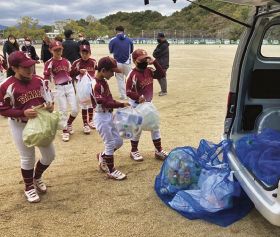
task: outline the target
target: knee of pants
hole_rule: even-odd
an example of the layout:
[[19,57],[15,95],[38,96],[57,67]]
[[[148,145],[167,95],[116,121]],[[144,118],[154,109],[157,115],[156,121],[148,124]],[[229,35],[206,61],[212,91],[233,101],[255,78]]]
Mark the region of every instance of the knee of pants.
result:
[[40,161],[42,164],[47,166],[50,165],[55,158],[55,152],[53,151],[51,152],[50,152],[46,155],[41,158]]
[[71,116],[76,117],[78,114],[78,108],[72,108],[71,111]]
[[151,131],[151,134],[152,140],[156,140],[161,138],[160,131],[161,130],[155,130]]
[[118,138],[117,140],[116,138],[115,145],[115,149],[119,149],[123,144],[123,139],[122,138]]
[[30,170],[34,168],[35,162],[35,157],[21,157],[21,168],[25,170]]

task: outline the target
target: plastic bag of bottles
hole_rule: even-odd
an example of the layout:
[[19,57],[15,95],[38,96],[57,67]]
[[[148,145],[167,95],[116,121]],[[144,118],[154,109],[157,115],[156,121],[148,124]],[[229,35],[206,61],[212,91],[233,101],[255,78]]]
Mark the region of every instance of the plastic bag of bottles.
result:
[[212,213],[232,207],[233,196],[239,195],[240,191],[240,188],[233,179],[233,175],[227,162],[227,153],[232,143],[228,140],[224,140],[218,144],[215,144],[202,139],[197,149],[190,147],[179,147],[170,152],[161,169],[158,180],[157,189],[161,195],[169,196],[174,196],[169,202],[170,207],[182,212],[198,214],[201,216],[206,213]]
[[132,139],[133,135],[139,132],[143,119],[141,115],[134,109],[130,107],[119,109],[118,109],[114,115],[113,121],[117,130],[118,130],[119,134],[122,138],[128,139]]
[[195,152],[192,148],[188,147],[182,147],[172,150],[164,163],[161,178],[161,188],[160,193],[166,193],[173,194],[181,190],[197,187],[198,180],[201,170],[199,163],[195,159]]
[[202,170],[199,180],[199,186],[200,186],[198,190],[185,190],[177,192],[177,193],[170,203],[169,203],[171,207],[179,211],[182,211],[190,213],[205,213],[210,212],[212,213],[232,207],[232,198],[235,191],[234,189],[233,174],[227,172],[219,170]]
[[92,88],[94,88],[95,82],[96,81],[92,79],[88,73],[86,73],[82,76],[77,76],[78,81],[76,86],[77,92],[77,96],[80,104],[85,106],[90,105],[92,104],[91,100]]
[[141,129],[145,131],[150,131],[154,130],[159,129],[160,120],[159,118],[159,114],[155,106],[150,102],[145,102],[140,104],[135,108],[138,113],[143,117],[143,122],[141,126]]

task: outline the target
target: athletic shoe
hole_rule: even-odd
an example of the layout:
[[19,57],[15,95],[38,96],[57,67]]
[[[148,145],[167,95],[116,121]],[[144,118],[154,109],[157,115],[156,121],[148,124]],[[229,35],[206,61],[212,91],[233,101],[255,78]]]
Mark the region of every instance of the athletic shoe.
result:
[[68,124],[67,126],[67,130],[70,135],[74,134],[74,130],[73,129],[72,124]]
[[83,128],[84,135],[85,134],[90,134],[91,130],[89,126],[87,125],[86,124]]
[[33,188],[27,191],[24,191],[24,193],[26,197],[28,202],[33,203],[35,203],[40,202],[40,198],[34,186]]
[[70,140],[70,136],[69,133],[62,133],[62,141],[67,142]]
[[159,92],[159,96],[163,96],[167,95],[167,92]]
[[140,154],[138,150],[134,152],[130,152],[130,156],[133,160],[138,161],[138,162],[143,161],[143,158]]
[[47,188],[45,184],[40,177],[39,179],[35,179],[33,180],[36,190],[40,192],[41,193],[45,193],[47,192]]
[[103,158],[101,153],[98,153],[97,156],[98,163],[100,170],[106,173],[110,173],[109,169],[106,163]]
[[88,124],[91,129],[96,129],[96,127],[93,121],[90,121]]
[[114,170],[114,171],[110,173],[107,173],[107,176],[111,179],[118,180],[122,180],[126,179],[127,176],[123,173],[122,172],[115,169]]
[[155,153],[155,158],[161,160],[165,160],[168,155],[168,153],[166,151],[162,150],[160,152],[156,150]]

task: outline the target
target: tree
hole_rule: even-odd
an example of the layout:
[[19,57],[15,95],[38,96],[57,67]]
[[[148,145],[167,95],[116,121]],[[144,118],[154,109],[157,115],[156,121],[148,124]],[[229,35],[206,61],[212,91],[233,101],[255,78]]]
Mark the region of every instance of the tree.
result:
[[44,25],[40,28],[42,29],[46,32],[44,33],[52,32],[53,28],[53,26],[48,25]]
[[38,19],[33,19],[32,17],[26,16],[22,16],[18,21],[18,30],[20,31],[20,35],[21,37],[25,37],[27,36],[33,39],[35,39],[42,38],[45,32],[44,29],[40,29],[38,25],[39,21]]

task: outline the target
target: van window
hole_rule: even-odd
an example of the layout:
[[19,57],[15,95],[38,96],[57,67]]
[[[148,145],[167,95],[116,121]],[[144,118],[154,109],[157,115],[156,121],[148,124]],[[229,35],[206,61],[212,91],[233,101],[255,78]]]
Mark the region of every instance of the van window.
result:
[[267,30],[263,39],[262,45],[261,48],[261,55],[264,57],[280,57],[280,25],[273,25]]

